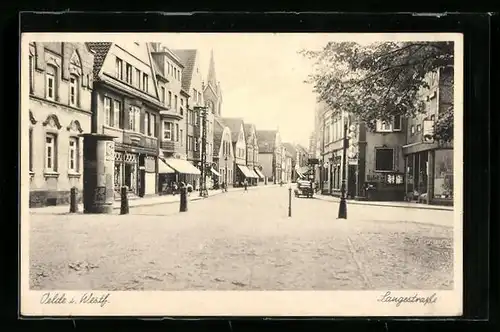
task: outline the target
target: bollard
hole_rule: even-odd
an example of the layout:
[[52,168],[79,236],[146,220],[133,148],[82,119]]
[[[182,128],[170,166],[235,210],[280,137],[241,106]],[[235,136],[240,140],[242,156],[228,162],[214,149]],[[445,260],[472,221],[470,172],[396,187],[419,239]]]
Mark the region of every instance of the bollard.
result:
[[75,213],[78,211],[77,194],[77,189],[76,187],[72,187],[70,191],[70,213]]
[[288,217],[291,217],[291,200],[292,194],[291,196],[292,190],[291,186],[290,188],[289,186],[289,200],[288,213]]
[[187,188],[184,186],[183,185],[180,189],[180,212],[186,212],[187,210]]
[[127,191],[128,191],[126,186],[122,186],[124,187],[121,187],[121,204],[120,213],[121,215],[125,214],[129,214],[129,210],[128,195]]

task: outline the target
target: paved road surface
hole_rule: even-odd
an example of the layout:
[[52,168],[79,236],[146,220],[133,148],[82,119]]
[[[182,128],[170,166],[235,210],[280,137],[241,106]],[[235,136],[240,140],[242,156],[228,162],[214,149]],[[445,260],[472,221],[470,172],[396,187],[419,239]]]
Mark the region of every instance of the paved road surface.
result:
[[233,192],[190,203],[188,213],[178,213],[178,204],[169,204],[132,208],[129,215],[31,215],[30,252],[30,281],[32,289],[103,290],[326,290],[398,289],[449,289],[453,287],[452,212],[420,209],[407,209],[354,205],[348,206],[348,220],[336,220],[338,204],[317,199],[292,198],[292,217],[288,219],[288,187],[276,187],[242,192]]

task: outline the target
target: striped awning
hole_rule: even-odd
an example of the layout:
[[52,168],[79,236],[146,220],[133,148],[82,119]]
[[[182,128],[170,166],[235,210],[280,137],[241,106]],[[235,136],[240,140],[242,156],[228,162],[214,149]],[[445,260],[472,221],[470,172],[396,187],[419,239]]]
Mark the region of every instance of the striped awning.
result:
[[158,173],[161,174],[171,174],[175,173],[175,170],[170,167],[161,159],[159,159],[158,166]]
[[181,159],[171,158],[167,158],[166,160],[165,158],[165,163],[177,172],[183,174],[187,174],[200,175],[201,171],[194,166],[189,162],[185,160]]
[[237,165],[238,167],[245,177],[249,178],[253,178],[254,176],[248,167],[247,167],[243,165]]

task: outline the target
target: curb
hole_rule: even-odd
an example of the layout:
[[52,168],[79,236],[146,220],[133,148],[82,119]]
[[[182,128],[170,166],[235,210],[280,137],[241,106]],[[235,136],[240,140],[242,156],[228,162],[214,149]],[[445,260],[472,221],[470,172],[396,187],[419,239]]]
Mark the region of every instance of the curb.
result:
[[[451,212],[455,210],[453,208],[437,206],[428,205],[418,206],[404,206],[400,205],[384,204],[378,204],[374,202],[373,203],[369,202],[369,203],[357,201],[348,200],[347,202],[348,204],[359,205],[375,206],[380,207],[394,207],[399,208],[420,209],[432,210],[449,211]],[[329,202],[334,202],[338,203],[340,200],[338,199],[334,200],[319,196],[314,196],[318,199]]]

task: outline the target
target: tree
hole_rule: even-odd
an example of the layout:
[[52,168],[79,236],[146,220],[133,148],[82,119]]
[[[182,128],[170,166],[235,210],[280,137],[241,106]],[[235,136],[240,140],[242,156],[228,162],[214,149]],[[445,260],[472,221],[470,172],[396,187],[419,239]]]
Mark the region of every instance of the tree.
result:
[[[336,112],[346,111],[367,124],[369,128],[374,129],[377,120],[390,121],[394,115],[412,117],[425,110],[421,93],[429,86],[427,80],[428,74],[441,68],[453,68],[453,42],[381,42],[368,45],[363,45],[353,42],[330,42],[321,51],[312,51],[304,50],[299,53],[315,61],[315,71],[306,82],[314,84],[314,90],[318,95],[318,101],[325,103]],[[452,108],[440,113],[439,118],[436,122],[435,133],[436,138],[442,140],[453,140],[453,113]]]

